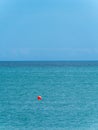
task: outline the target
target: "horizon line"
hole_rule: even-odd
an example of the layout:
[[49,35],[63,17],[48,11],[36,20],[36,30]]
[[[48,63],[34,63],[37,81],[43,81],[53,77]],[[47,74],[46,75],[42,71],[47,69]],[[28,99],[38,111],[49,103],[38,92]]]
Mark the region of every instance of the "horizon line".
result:
[[84,62],[89,61],[98,61],[98,60],[0,60],[0,62],[71,62],[71,61],[75,62],[80,61],[81,62],[82,61],[86,61]]

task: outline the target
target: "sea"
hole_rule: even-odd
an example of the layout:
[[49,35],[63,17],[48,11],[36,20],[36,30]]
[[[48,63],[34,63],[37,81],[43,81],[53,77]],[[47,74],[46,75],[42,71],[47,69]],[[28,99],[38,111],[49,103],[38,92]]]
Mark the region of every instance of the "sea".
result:
[[[98,130],[98,61],[1,61],[0,64],[0,130]],[[37,97],[39,94],[42,98],[42,100],[38,100]]]

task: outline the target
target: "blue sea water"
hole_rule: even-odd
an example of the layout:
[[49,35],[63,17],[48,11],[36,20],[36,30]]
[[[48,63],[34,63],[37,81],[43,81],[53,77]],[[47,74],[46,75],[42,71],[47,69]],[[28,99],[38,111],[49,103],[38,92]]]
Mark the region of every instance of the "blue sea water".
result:
[[[98,130],[98,62],[86,61],[81,61],[58,62],[60,61],[54,62],[44,62],[38,61],[40,62],[0,62],[0,130]],[[38,95],[43,96],[41,101],[36,100]]]

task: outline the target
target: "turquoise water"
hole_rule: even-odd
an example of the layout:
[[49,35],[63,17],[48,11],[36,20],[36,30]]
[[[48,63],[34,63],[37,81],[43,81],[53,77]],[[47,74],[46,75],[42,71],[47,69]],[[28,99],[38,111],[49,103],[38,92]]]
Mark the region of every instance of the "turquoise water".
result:
[[[87,62],[0,62],[0,130],[98,130],[98,62],[92,62]],[[38,94],[42,96],[42,100],[38,102],[37,98]]]

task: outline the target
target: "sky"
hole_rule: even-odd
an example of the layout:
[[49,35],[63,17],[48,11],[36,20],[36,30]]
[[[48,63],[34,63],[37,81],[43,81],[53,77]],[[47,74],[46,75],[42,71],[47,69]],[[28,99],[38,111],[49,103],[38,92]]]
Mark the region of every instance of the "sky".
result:
[[98,60],[98,0],[0,0],[0,59],[1,61],[6,60],[41,60]]

